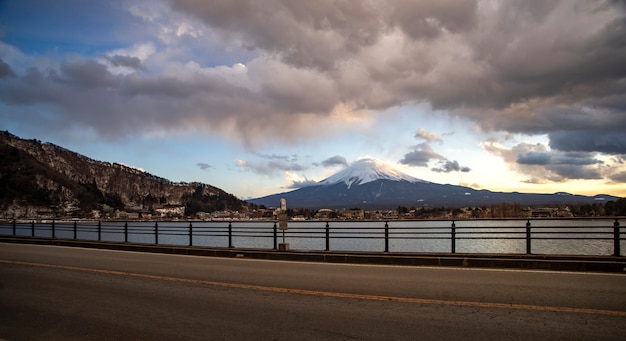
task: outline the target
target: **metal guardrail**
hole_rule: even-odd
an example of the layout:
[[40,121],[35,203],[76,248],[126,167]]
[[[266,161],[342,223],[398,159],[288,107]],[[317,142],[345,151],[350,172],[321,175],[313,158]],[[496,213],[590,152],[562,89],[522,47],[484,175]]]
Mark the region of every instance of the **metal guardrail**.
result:
[[[325,250],[330,251],[330,240],[353,239],[368,239],[383,240],[383,252],[390,252],[390,240],[444,240],[449,242],[450,253],[457,253],[457,241],[472,240],[525,240],[525,254],[533,254],[533,241],[544,240],[592,240],[613,241],[613,256],[622,256],[620,247],[626,233],[621,231],[620,218],[615,218],[612,226],[534,226],[530,219],[513,219],[520,222],[520,226],[493,227],[489,226],[458,226],[464,220],[449,220],[449,226],[390,226],[390,221],[368,221],[367,226],[351,227],[343,226],[346,222],[319,221],[319,226],[290,226],[286,232],[289,239],[313,239],[324,240]],[[108,221],[65,221],[21,222],[13,221],[0,222],[0,235],[10,231],[13,236],[32,236],[81,240],[113,241],[129,243],[130,237],[137,238],[143,236],[142,244],[162,244],[163,239],[177,239],[173,245],[206,246],[194,243],[197,239],[216,238],[226,238],[228,248],[234,248],[233,239],[238,238],[271,239],[273,243],[273,249],[277,249],[280,231],[275,223],[264,221],[262,223],[225,221],[221,222],[182,222],[178,221],[130,222]],[[145,241],[150,236],[152,241]],[[102,235],[110,237],[105,240]]]

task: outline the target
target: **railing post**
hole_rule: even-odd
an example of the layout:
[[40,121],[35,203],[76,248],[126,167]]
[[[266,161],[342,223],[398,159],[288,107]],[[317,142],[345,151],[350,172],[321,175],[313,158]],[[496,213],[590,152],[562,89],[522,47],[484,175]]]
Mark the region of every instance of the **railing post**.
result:
[[55,224],[55,220],[53,218],[51,225],[51,230],[52,238],[56,238]]
[[526,254],[531,254],[531,224],[529,220],[527,220],[526,227]]
[[232,239],[232,224],[233,223],[229,222],[228,229],[228,246],[229,248],[233,248]]
[[16,236],[16,219],[13,219],[12,226],[13,237],[14,236]]
[[325,229],[325,250],[328,251],[330,250],[330,231],[329,224],[330,223],[326,222]]
[[451,253],[456,253],[456,225],[454,220],[453,219],[451,226]]
[[155,221],[154,234],[155,232],[155,244],[157,245],[159,244],[158,227],[158,222]]
[[31,222],[31,236],[34,237],[35,235],[35,223],[33,219]]
[[102,222],[98,221],[97,232],[97,240],[100,241],[101,241],[101,236],[102,228],[101,223]]
[[383,252],[389,252],[389,227],[388,222],[385,222],[384,236],[385,240],[385,251]]
[[77,221],[75,220],[73,224],[73,239],[76,240],[77,238]]
[[277,242],[278,244],[278,237],[277,226],[276,222],[274,222],[273,229],[273,237],[274,241],[273,245],[275,250],[278,249]]
[[620,243],[620,224],[617,218],[616,217],[614,224],[613,223],[614,229],[613,237],[614,241],[614,256],[621,256]]
[[128,243],[128,222],[125,222],[124,227],[124,239],[125,243]]
[[189,225],[189,246],[192,246],[193,244],[193,234],[192,230],[193,226],[192,227],[192,222],[190,222]]

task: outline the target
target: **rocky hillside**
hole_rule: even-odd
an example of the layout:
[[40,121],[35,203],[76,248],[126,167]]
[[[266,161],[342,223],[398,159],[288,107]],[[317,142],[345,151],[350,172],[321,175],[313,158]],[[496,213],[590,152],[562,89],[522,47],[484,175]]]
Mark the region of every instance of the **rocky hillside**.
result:
[[37,140],[25,140],[6,132],[0,132],[0,218],[17,218],[43,216],[68,217],[87,217],[95,210],[107,206],[116,209],[131,207],[149,209],[155,204],[166,205],[186,205],[186,214],[193,214],[198,211],[210,212],[227,208],[236,210],[247,204],[217,187],[199,183],[176,183],[121,164],[97,161],[50,143],[43,143]]

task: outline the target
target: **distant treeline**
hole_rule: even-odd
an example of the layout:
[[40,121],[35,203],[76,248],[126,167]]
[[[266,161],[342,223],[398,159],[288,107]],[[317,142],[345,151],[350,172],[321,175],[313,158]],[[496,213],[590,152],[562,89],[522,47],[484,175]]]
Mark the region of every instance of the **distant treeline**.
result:
[[[509,218],[530,217],[535,212],[539,211],[550,212],[551,217],[587,217],[626,216],[626,198],[621,198],[615,201],[609,201],[605,203],[600,203],[573,205],[556,205],[531,207],[514,203],[503,203],[496,205],[473,207],[458,208],[442,207],[413,207],[399,206],[394,210],[398,218],[417,219],[433,219],[454,217],[461,218]],[[294,217],[298,216],[307,219],[313,218],[317,215],[317,210],[309,209],[288,209],[287,212],[290,217]],[[374,219],[380,217],[381,211],[370,211],[364,211],[364,219]],[[327,218],[333,219],[342,217],[340,211],[335,211],[327,214]],[[352,208],[353,211],[359,208]]]
[[419,219],[440,217],[445,215],[452,216],[464,216],[470,218],[504,218],[527,217],[531,215],[535,211],[546,209],[552,209],[554,216],[595,217],[596,216],[626,216],[626,198],[621,198],[615,201],[609,201],[605,203],[582,204],[576,205],[559,205],[535,207],[522,206],[516,203],[503,203],[496,205],[485,206],[469,208],[454,208],[454,209],[442,207],[430,208],[408,208],[401,206],[398,208],[398,212],[405,215],[413,213],[413,217]]
[[590,204],[571,206],[570,209],[575,216],[626,216],[626,198],[621,198],[615,201],[607,201],[604,205],[600,204]]

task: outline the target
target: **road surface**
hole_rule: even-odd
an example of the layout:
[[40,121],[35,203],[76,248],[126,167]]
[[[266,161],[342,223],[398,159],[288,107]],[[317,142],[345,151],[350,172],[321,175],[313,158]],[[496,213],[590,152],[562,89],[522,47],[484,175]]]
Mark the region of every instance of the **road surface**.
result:
[[626,333],[626,274],[615,274],[359,265],[252,260],[243,258],[217,258],[0,243],[0,340],[109,340],[113,339],[146,340],[433,340],[449,339],[506,340],[549,339],[588,340],[623,340]]

